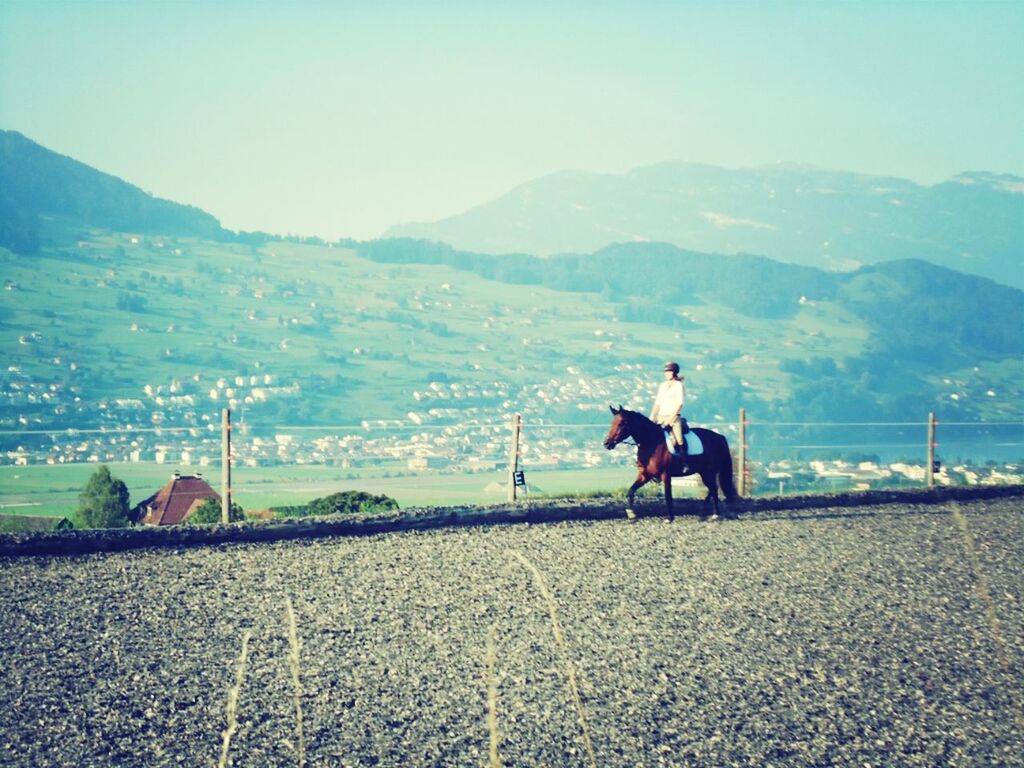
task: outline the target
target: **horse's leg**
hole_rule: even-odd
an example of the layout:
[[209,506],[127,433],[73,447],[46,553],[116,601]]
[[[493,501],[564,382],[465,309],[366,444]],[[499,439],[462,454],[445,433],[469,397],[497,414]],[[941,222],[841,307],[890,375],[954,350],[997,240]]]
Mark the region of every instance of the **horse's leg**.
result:
[[667,514],[667,519],[670,524],[674,519],[672,485],[672,475],[670,470],[666,470],[662,476],[662,481],[664,489],[664,496]]
[[705,520],[714,518],[708,517],[708,511],[709,505],[713,500],[714,510],[714,517],[719,516],[718,483],[713,469],[701,473],[701,478],[707,489],[707,494],[703,503],[703,516]]
[[642,486],[648,482],[650,478],[641,470],[637,478],[627,491],[627,502],[626,515],[628,520],[632,521],[636,519],[636,514],[634,508],[634,497],[637,490]]
[[[716,475],[724,497],[724,510],[723,517],[727,520],[734,520],[738,519],[736,514],[731,505],[733,500],[730,496],[730,489],[732,482],[731,476],[726,476],[722,470]],[[717,513],[719,506],[718,495],[716,491],[715,505]],[[734,489],[732,494],[736,495]]]

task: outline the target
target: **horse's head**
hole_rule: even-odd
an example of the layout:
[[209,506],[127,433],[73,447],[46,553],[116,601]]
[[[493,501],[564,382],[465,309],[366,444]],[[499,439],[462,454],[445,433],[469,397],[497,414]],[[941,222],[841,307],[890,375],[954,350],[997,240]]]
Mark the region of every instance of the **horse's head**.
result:
[[609,408],[613,416],[610,428],[603,443],[606,449],[611,450],[626,439],[632,436],[629,425],[627,413],[621,406],[617,409],[611,406]]

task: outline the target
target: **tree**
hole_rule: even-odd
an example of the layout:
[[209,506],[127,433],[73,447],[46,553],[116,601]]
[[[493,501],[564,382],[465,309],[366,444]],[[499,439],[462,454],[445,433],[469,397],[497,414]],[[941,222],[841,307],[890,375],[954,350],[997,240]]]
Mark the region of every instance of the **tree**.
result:
[[132,312],[142,313],[146,311],[148,303],[147,299],[143,296],[129,292],[121,292],[118,296],[116,302],[117,309]]
[[79,496],[79,506],[75,514],[75,526],[79,528],[102,528],[125,527],[129,524],[129,492],[124,482],[112,476],[107,466],[102,465],[93,474]]
[[[206,499],[185,521],[190,524],[215,524],[222,522],[222,503],[220,499],[210,497]],[[232,522],[242,521],[246,519],[243,509],[236,503],[232,502],[230,518]]]

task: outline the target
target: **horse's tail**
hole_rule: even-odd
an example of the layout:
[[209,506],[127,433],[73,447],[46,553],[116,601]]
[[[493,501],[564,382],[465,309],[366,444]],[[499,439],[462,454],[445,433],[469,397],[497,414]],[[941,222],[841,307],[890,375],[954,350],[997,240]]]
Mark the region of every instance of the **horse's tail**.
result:
[[721,468],[719,471],[719,484],[728,502],[739,500],[739,496],[736,489],[733,474],[733,462],[727,439],[722,435],[721,454],[722,452]]

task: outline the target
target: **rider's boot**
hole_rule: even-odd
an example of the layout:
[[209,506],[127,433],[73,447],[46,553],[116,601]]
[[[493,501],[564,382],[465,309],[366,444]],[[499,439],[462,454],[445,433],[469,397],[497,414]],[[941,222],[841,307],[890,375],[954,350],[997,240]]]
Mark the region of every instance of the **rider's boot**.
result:
[[681,456],[681,460],[682,472],[683,470],[685,473],[688,456],[688,446],[686,440],[686,434],[689,430],[688,424],[685,418],[680,417],[680,424],[681,442],[678,451]]

